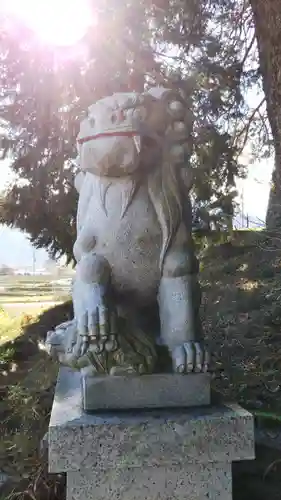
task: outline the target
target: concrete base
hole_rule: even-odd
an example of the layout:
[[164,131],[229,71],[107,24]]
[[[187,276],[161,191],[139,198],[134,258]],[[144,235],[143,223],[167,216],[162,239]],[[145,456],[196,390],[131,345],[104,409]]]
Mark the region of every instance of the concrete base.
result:
[[208,373],[199,373],[186,375],[172,374],[160,374],[136,376],[124,376],[82,377],[83,409],[87,411],[116,409],[120,410],[135,409],[192,407],[199,406],[210,405],[210,377]]
[[193,500],[231,500],[232,495],[231,461],[254,459],[254,431],[253,416],[237,405],[224,405],[217,407],[204,407],[195,409],[139,411],[87,414],[82,409],[82,396],[80,375],[67,369],[62,369],[59,376],[49,428],[49,471],[53,473],[67,472],[67,500],[103,500],[114,498],[121,500]]
[[109,471],[98,472],[94,469],[68,473],[67,478],[67,500],[104,500],[108,499],[133,500],[207,500],[232,500],[232,479],[231,464],[226,464],[195,464],[185,468],[180,466],[166,467],[126,468],[119,470],[110,469]]

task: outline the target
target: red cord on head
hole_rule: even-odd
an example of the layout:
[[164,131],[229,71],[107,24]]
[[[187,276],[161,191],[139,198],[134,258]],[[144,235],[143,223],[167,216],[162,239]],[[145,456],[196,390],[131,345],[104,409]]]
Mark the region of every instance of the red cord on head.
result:
[[121,131],[105,132],[97,134],[96,134],[79,139],[77,140],[78,144],[83,144],[91,140],[94,140],[105,137],[131,137],[138,136],[139,132],[135,130],[131,130],[133,131]]

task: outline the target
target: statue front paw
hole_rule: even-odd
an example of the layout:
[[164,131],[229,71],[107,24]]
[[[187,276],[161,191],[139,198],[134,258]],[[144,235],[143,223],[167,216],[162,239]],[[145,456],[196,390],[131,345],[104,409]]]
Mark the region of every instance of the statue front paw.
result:
[[118,348],[117,339],[117,315],[114,307],[109,303],[107,291],[107,286],[98,283],[75,280],[73,290],[74,308],[79,340],[80,352],[80,356],[84,356],[89,349],[96,354],[101,354],[104,352],[113,352]]
[[209,367],[210,361],[209,354],[202,343],[194,341],[189,341],[184,343],[173,348],[171,352],[172,359],[174,372],[179,373],[200,373],[209,371]]
[[89,349],[96,354],[100,354],[104,352],[113,352],[118,348],[117,337],[117,316],[113,308],[107,306],[106,302],[102,301],[99,305],[96,306],[94,301],[88,301],[88,307],[77,317],[78,331],[81,341],[81,348],[80,353],[82,357]]

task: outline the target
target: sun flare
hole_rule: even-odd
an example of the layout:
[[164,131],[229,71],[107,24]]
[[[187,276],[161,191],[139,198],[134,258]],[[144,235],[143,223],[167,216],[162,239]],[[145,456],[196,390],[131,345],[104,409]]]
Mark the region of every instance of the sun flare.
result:
[[14,14],[24,21],[43,41],[49,44],[61,46],[73,45],[79,41],[87,31],[92,19],[92,13],[89,5],[88,0],[9,0],[5,10],[9,14]]

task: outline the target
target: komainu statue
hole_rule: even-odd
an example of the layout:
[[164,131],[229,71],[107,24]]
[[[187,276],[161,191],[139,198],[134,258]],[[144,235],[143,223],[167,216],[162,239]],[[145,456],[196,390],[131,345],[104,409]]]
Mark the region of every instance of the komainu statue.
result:
[[191,169],[185,164],[187,134],[186,121],[188,114],[182,94],[158,86],[143,93],[118,93],[100,100],[88,108],[88,116],[82,121],[77,141],[79,171],[74,182],[79,194],[77,217],[77,237],[73,251],[77,263],[73,289],[74,319],[57,327],[54,332],[48,332],[46,344],[51,354],[56,355],[61,363],[91,374],[148,374],[164,370],[180,373],[208,371],[208,357],[203,345],[199,315],[200,291],[197,279],[198,264],[194,254],[191,230],[191,210],[189,194],[192,183]]

